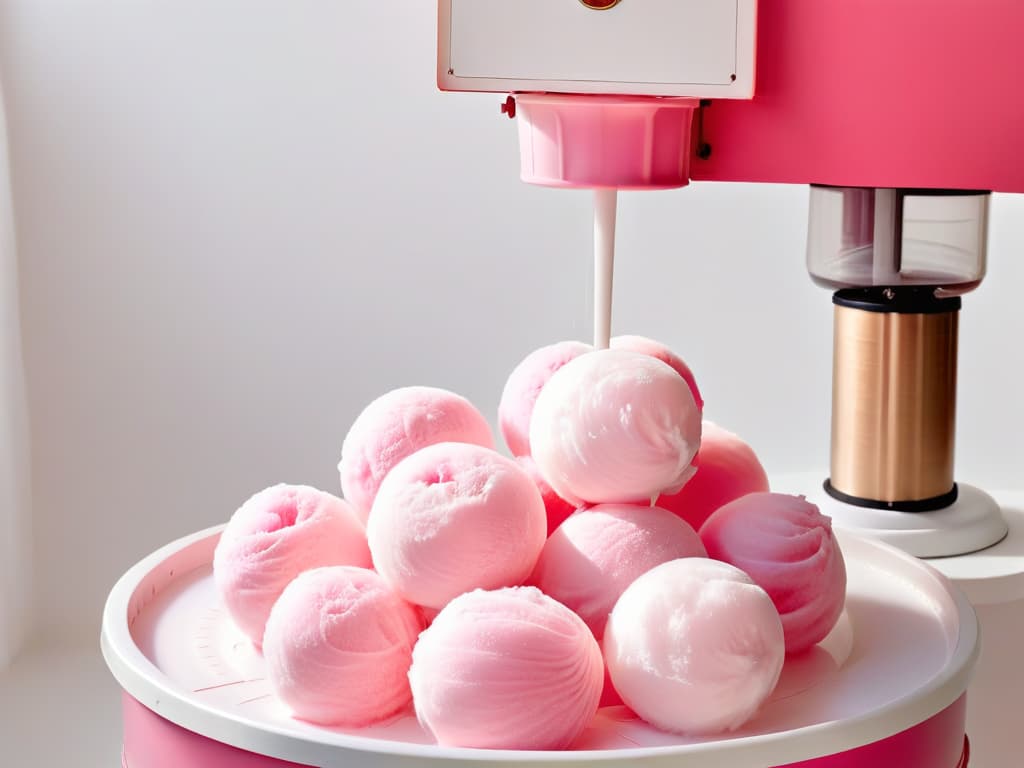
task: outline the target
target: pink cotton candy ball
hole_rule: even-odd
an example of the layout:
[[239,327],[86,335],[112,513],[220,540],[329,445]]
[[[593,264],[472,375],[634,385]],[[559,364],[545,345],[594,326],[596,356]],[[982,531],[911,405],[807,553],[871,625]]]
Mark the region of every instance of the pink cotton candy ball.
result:
[[412,651],[423,624],[417,610],[402,599],[374,571],[349,567],[328,567],[305,572],[289,584],[270,612],[264,640],[264,651],[271,688],[297,718],[319,724],[361,727],[376,723],[406,708],[411,702],[408,673],[412,660]]
[[704,403],[694,376],[688,365],[666,345],[646,337],[635,335],[621,335],[613,338],[610,343],[611,349],[621,349],[648,355],[664,362],[684,378],[690,389],[699,410],[703,409]]
[[507,380],[501,398],[498,411],[499,427],[513,456],[527,456],[531,454],[529,432],[531,418],[535,403],[541,391],[553,374],[568,362],[593,349],[590,345],[575,341],[564,341],[540,348],[532,352],[517,365]]
[[785,654],[782,624],[769,596],[738,568],[702,557],[672,560],[648,571],[629,586],[617,602],[608,621],[604,638],[604,657],[614,686],[627,706],[656,728],[691,736],[705,737],[738,728],[755,714],[778,682]]
[[662,492],[677,492],[694,472],[691,462],[700,444],[701,414],[685,381],[664,362],[643,354],[621,350],[600,350],[575,358],[555,373],[541,392],[534,409],[530,434],[533,457],[542,475],[559,496],[573,503],[615,503],[648,502]]
[[403,459],[424,447],[443,442],[463,442],[493,448],[494,442],[490,428],[482,414],[465,398],[443,389],[418,386],[393,390],[371,402],[356,419],[344,440],[339,468],[343,494],[361,520],[365,523],[379,488],[389,471]]
[[569,748],[595,715],[603,681],[603,667],[599,645],[581,619],[567,608],[534,588],[521,587],[490,591],[474,591],[453,599],[421,636],[413,652],[413,663],[409,674],[417,716],[442,746],[494,749],[553,750]]
[[215,582],[223,602],[234,622],[257,646],[261,646],[266,622],[272,607],[287,585],[301,572],[322,566],[345,565],[369,568],[371,561],[365,531],[347,503],[335,496],[311,487],[279,484],[255,494],[236,511],[222,533],[214,552],[213,567]]
[[826,637],[841,615],[845,601],[846,579],[845,563],[838,543],[831,529],[831,520],[803,497],[772,493],[758,493],[745,496],[722,507],[707,520],[699,532],[710,557],[729,563],[746,572],[772,599],[781,617],[787,653],[795,653],[808,649]]
[[544,479],[532,458],[528,456],[517,457],[516,460],[533,481],[541,495],[545,507],[547,519],[547,528],[549,536],[577,509],[576,505],[569,502],[559,496]]
[[602,638],[608,616],[620,596],[630,584],[653,567],[674,559],[689,557],[706,557],[705,549],[696,532],[676,515],[657,507],[607,504],[582,510],[568,518],[547,540],[530,581],[546,594],[562,603],[579,615],[598,639]]
[[768,476],[753,449],[738,436],[708,421],[703,421],[701,445],[694,462],[696,473],[677,494],[660,496],[656,503],[680,516],[696,529],[700,528],[710,515],[722,506],[749,493],[766,492],[770,489]]
[[395,466],[381,485],[368,524],[369,544],[377,571],[410,602],[438,610],[459,594],[478,588],[487,589],[521,584],[531,573],[546,537],[547,524],[543,501],[532,480],[515,461],[484,447],[457,443],[443,443],[422,449]]

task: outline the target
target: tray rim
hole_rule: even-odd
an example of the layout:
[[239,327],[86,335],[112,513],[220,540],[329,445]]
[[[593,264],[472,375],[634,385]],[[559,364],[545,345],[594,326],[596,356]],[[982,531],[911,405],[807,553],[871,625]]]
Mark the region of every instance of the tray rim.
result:
[[221,533],[225,525],[216,525],[173,541],[143,558],[122,575],[109,594],[104,607],[100,643],[102,655],[114,678],[126,693],[171,723],[203,736],[251,752],[291,762],[328,767],[345,764],[345,759],[359,755],[365,762],[376,756],[383,763],[390,759],[449,760],[466,763],[551,765],[612,763],[622,761],[695,760],[701,756],[729,757],[731,768],[762,768],[766,765],[782,765],[836,754],[893,736],[938,714],[965,694],[980,652],[978,621],[973,608],[959,588],[934,567],[891,546],[841,530],[836,532],[843,549],[876,549],[889,559],[900,560],[935,579],[955,605],[959,621],[959,635],[946,667],[923,686],[875,710],[847,720],[821,723],[785,731],[691,744],[601,750],[557,751],[494,750],[444,747],[384,740],[330,732],[330,741],[313,740],[240,715],[228,713],[189,696],[147,658],[131,637],[128,611],[138,586],[172,556]]

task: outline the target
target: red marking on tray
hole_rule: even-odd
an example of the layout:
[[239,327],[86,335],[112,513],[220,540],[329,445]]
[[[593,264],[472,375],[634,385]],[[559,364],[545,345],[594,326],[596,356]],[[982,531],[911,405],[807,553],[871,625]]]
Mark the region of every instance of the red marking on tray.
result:
[[234,681],[200,688],[193,691],[195,693],[203,692],[222,688],[242,684],[257,682],[261,682],[265,680],[265,678],[256,678],[254,679],[247,679]]
[[269,698],[271,694],[268,693],[263,695],[252,698],[239,702],[238,706]]

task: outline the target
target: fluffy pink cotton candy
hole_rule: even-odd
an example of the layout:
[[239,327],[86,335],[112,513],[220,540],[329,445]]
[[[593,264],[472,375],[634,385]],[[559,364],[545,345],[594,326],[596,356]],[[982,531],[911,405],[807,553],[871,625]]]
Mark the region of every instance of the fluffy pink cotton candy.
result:
[[600,647],[582,620],[564,606],[532,587],[466,593],[451,602],[421,636],[414,650],[410,678],[417,717],[441,745],[491,749],[556,750],[570,747],[595,715],[604,679]]
[[499,427],[513,456],[527,456],[531,454],[529,432],[531,418],[535,403],[541,391],[553,374],[568,362],[593,349],[590,345],[576,341],[563,341],[535,350],[520,362],[507,379],[498,408]]
[[696,473],[677,494],[659,496],[656,504],[680,516],[696,529],[718,508],[749,493],[765,492],[769,490],[768,476],[752,448],[738,436],[708,421],[703,421],[701,445],[694,462]]
[[691,462],[700,444],[701,414],[685,381],[665,363],[644,354],[622,350],[600,350],[575,358],[555,373],[541,392],[534,409],[530,434],[533,457],[542,475],[558,495],[573,503],[615,503],[648,502],[662,492],[677,492],[694,472]]
[[547,523],[543,501],[533,481],[515,461],[484,447],[457,443],[443,443],[422,449],[395,466],[381,485],[370,516],[367,533],[376,570],[408,601],[430,608],[443,608],[452,598],[476,588],[489,589],[520,584],[530,575],[546,538]]
[[614,686],[627,706],[656,728],[691,736],[709,736],[737,728],[751,718],[774,689],[783,665],[785,653],[782,624],[769,596],[741,571],[727,564],[703,558],[671,560],[648,571],[627,588],[613,609],[604,636],[604,656]]
[[447,390],[418,386],[396,389],[374,400],[357,417],[344,440],[339,468],[343,494],[361,520],[365,523],[379,488],[389,471],[403,459],[422,448],[442,442],[468,443],[494,448],[493,436],[485,418],[468,400]]
[[532,458],[528,456],[522,456],[515,459],[533,481],[541,495],[545,507],[547,518],[547,528],[549,537],[578,507],[559,496],[544,479]]
[[670,366],[687,382],[699,410],[703,410],[703,401],[695,378],[690,368],[683,360],[664,344],[646,337],[634,335],[625,335],[615,337],[611,340],[610,345],[612,349],[621,349],[648,355],[660,360]]
[[223,602],[234,622],[257,646],[261,646],[266,622],[272,607],[287,585],[301,572],[322,566],[345,565],[370,568],[371,560],[364,529],[349,506],[341,499],[311,487],[279,484],[255,494],[236,511],[222,533],[214,553],[213,566],[215,582]]
[[745,496],[722,507],[707,520],[699,532],[710,557],[729,563],[746,572],[772,599],[781,617],[787,653],[795,653],[808,649],[826,637],[840,616],[845,602],[846,574],[844,559],[831,528],[831,520],[803,497],[771,493],[758,493]]
[[530,581],[546,594],[562,603],[579,615],[598,639],[602,638],[608,616],[620,596],[630,584],[653,567],[674,559],[690,557],[706,557],[705,549],[696,532],[686,523],[670,512],[653,506],[609,505],[596,506],[579,512],[568,518],[547,540]]
[[292,581],[271,610],[264,639],[264,651],[271,688],[297,718],[319,724],[363,727],[386,718],[408,707],[412,698],[407,675],[412,661],[412,650],[423,625],[417,610],[399,597],[380,576],[370,570],[348,567],[331,567],[307,571]]

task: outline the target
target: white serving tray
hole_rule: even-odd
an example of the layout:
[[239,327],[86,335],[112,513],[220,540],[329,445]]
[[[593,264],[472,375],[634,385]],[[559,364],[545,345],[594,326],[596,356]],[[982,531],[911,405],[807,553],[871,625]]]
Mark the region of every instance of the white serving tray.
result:
[[103,617],[102,648],[108,666],[127,693],[168,721],[212,739],[256,753],[300,763],[324,766],[417,766],[443,759],[493,766],[576,764],[669,765],[679,768],[724,764],[734,768],[763,768],[833,754],[886,738],[927,720],[953,703],[965,692],[978,650],[977,625],[973,610],[959,591],[933,569],[890,547],[840,532],[849,577],[846,610],[834,631],[813,652],[788,660],[777,689],[757,717],[737,732],[712,741],[694,740],[659,732],[620,707],[603,708],[572,752],[489,751],[438,747],[419,726],[412,712],[364,730],[325,728],[294,720],[270,692],[262,658],[235,628],[220,603],[212,578],[212,555],[221,528],[213,528],[173,542],[137,564],[120,579],[108,598]]

